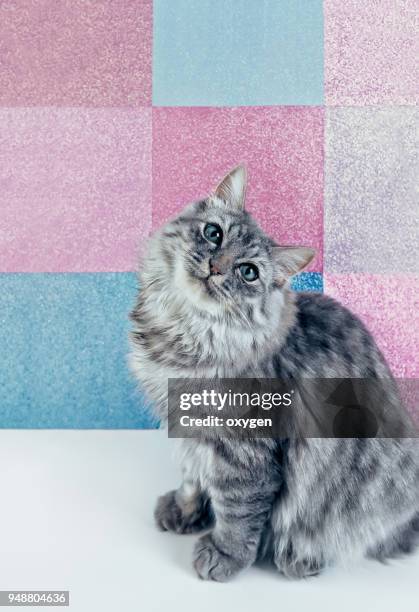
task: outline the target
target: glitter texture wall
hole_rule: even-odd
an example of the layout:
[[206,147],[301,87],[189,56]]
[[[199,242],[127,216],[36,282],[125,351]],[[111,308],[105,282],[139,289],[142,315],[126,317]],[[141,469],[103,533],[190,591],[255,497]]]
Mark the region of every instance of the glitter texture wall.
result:
[[369,325],[397,377],[418,377],[418,222],[416,181],[418,161],[418,82],[415,64],[418,48],[413,28],[419,12],[415,0],[345,0],[113,0],[3,0],[0,9],[0,427],[133,428],[155,426],[126,367],[128,313],[136,292],[135,268],[138,251],[151,230],[188,202],[206,194],[221,176],[239,161],[247,164],[249,172],[248,206],[264,228],[281,243],[314,245],[318,254],[310,269],[294,280],[294,290],[323,290],[350,307]]

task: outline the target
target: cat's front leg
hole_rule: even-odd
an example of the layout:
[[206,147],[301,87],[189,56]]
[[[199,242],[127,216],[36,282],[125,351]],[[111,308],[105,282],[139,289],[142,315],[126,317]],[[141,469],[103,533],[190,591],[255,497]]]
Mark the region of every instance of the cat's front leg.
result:
[[172,531],[181,534],[196,533],[211,527],[213,523],[213,515],[209,498],[200,490],[199,486],[187,481],[183,483],[179,489],[171,491],[164,495],[159,497],[154,514],[157,526],[163,531]]
[[200,578],[223,582],[228,580],[240,571],[250,566],[255,562],[262,534],[266,525],[272,507],[273,497],[271,490],[265,491],[253,483],[248,483],[240,480],[224,490],[210,491],[216,524],[212,532],[201,537],[195,546],[194,555],[194,566]]

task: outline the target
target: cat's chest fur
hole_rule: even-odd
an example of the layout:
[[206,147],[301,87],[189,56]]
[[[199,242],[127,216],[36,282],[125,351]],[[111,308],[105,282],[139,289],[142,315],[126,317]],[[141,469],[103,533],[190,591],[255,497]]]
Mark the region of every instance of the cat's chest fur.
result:
[[227,321],[213,319],[180,309],[176,312],[159,313],[158,309],[153,310],[147,309],[147,316],[141,316],[144,310],[140,308],[139,316],[135,320],[135,327],[132,334],[132,351],[130,361],[131,367],[154,405],[158,416],[162,419],[167,403],[168,378],[223,378],[234,377],[244,372],[252,372],[255,364],[257,341],[254,330],[239,329]]

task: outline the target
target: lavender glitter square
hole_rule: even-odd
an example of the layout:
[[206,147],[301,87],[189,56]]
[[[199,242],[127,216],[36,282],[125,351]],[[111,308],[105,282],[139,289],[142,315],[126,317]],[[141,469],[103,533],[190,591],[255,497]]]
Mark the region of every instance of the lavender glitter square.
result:
[[326,126],[325,200],[325,259],[324,268],[327,272],[412,273],[419,271],[419,250],[418,246],[419,218],[417,213],[418,139],[417,131],[419,110],[411,107],[328,108]]

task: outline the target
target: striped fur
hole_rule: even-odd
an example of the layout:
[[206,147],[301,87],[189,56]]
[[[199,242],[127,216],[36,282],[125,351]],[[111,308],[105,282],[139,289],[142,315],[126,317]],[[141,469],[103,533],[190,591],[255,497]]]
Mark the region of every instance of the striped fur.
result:
[[[388,380],[391,394],[394,386],[390,372],[371,335],[356,317],[331,298],[317,294],[291,294],[287,279],[310,259],[307,250],[278,249],[243,208],[244,173],[228,175],[213,196],[190,206],[153,236],[140,272],[140,292],[132,314],[131,367],[150,398],[162,423],[167,417],[167,378],[251,377],[382,377]],[[193,563],[200,578],[223,581],[259,560],[270,560],[287,577],[300,577],[317,574],[325,566],[370,556],[380,559],[413,549],[419,529],[419,442],[416,438],[248,440],[242,441],[214,438],[182,440],[178,450],[185,480],[180,489],[159,498],[155,517],[160,528],[186,534],[213,527],[197,542]],[[256,283],[247,283],[239,276],[237,265],[242,261],[255,263],[261,275]],[[217,247],[206,240],[203,232],[206,223],[215,223],[223,229],[223,243]],[[223,273],[211,278],[209,261],[223,257]],[[391,400],[395,414],[402,410],[396,392]]]

